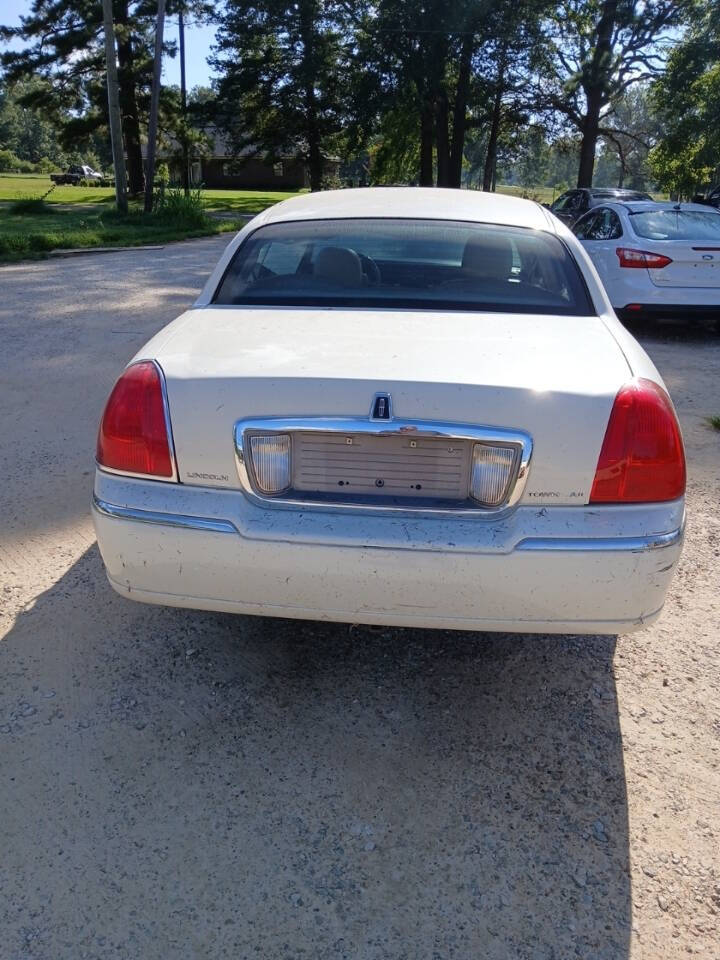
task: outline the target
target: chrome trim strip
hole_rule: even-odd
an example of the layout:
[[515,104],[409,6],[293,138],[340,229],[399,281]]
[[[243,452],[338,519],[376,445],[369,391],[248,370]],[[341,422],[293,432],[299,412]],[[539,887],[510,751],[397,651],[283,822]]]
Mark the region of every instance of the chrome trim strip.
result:
[[[532,437],[522,431],[483,426],[416,420],[379,421],[363,418],[306,417],[302,418],[269,417],[240,420],[234,426],[234,442],[238,474],[243,491],[248,498],[263,506],[271,507],[339,511],[350,510],[368,512],[424,514],[473,517],[497,519],[514,507],[520,500],[526,484],[533,447]],[[362,433],[377,436],[394,436],[405,435],[513,446],[518,452],[516,471],[507,500],[498,508],[477,506],[435,507],[427,504],[397,506],[378,503],[363,503],[314,498],[305,495],[297,497],[262,495],[255,482],[249,454],[246,450],[246,439],[253,434],[308,432],[327,433]]]
[[[641,552],[669,547],[681,543],[684,535],[684,522],[681,527],[669,533],[652,535],[645,537],[575,538],[526,538],[518,542],[513,549],[517,551],[532,552]],[[110,518],[161,525],[184,529],[242,535],[233,522],[228,520],[170,513],[115,505],[93,495],[92,507],[99,513]],[[410,544],[403,542],[391,546],[383,545],[384,549],[414,549]],[[358,544],[345,544],[351,549]],[[419,548],[424,551],[427,546]]]
[[237,528],[231,521],[225,520],[139,509],[114,505],[93,495],[92,507],[99,513],[110,518],[162,525],[178,528],[220,533],[240,534]]
[[514,548],[518,551],[615,552],[641,552],[669,547],[682,542],[684,535],[684,524],[676,530],[665,534],[657,534],[644,537],[577,538],[527,538],[520,541]]
[[172,465],[172,473],[170,477],[165,477],[125,471],[99,464],[96,459],[96,467],[101,471],[115,475],[143,479],[148,479],[160,482],[173,483],[179,482],[174,440],[170,415],[166,381],[163,369],[157,360],[150,358],[140,358],[127,365],[123,373],[131,367],[139,363],[152,363],[158,371],[160,380],[166,429]]

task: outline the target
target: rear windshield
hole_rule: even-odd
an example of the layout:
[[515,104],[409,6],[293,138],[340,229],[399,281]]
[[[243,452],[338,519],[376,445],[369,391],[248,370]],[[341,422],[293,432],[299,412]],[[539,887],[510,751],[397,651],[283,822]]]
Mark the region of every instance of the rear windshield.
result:
[[657,240],[680,240],[699,241],[703,240],[720,241],[720,214],[709,211],[657,210],[632,214],[632,223],[635,233],[640,237]]
[[215,304],[387,307],[580,315],[594,314],[579,268],[560,239],[544,232],[520,228],[462,222],[389,219],[336,219],[277,223],[256,229],[239,247],[214,297]]

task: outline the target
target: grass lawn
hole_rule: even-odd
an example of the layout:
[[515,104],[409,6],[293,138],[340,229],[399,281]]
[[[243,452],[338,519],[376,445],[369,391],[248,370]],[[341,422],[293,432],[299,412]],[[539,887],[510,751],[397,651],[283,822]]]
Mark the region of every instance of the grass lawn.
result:
[[239,230],[244,222],[235,219],[217,220],[208,218],[205,224],[187,224],[144,218],[139,213],[124,219],[117,217],[108,203],[92,206],[78,205],[73,209],[61,209],[43,214],[13,215],[0,204],[0,261],[11,261],[41,256],[52,250],[61,249],[126,246],[161,243]]
[[227,190],[208,190],[203,193],[203,205],[208,212],[224,212],[238,215],[224,219],[209,217],[202,223],[184,223],[140,216],[137,207],[126,220],[117,216],[113,210],[114,188],[58,186],[46,197],[44,212],[12,213],[12,202],[43,197],[53,185],[48,176],[0,174],[0,262],[42,255],[53,249],[84,248],[162,243],[188,238],[236,231],[243,225],[242,215],[257,213],[274,203],[295,195],[290,192]]
[[[291,197],[302,191],[218,190],[203,190],[204,205],[208,210],[229,211],[245,214],[259,212],[272,204]],[[20,175],[12,174],[0,174],[0,202],[43,196],[53,185],[48,175],[39,174]],[[101,205],[112,201],[114,197],[114,187],[80,187],[68,185],[56,186],[46,198],[47,204],[96,204]]]

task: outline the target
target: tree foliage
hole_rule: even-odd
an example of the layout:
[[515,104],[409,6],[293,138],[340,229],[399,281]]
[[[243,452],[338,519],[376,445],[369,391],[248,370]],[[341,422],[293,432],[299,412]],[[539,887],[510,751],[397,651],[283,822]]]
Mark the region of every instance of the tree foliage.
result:
[[333,150],[333,140],[342,130],[347,114],[345,107],[349,82],[348,63],[344,41],[344,15],[341,6],[321,0],[227,0],[217,39],[217,51],[211,62],[219,74],[216,120],[228,134],[237,154],[259,152],[271,161],[290,156],[301,157],[308,164],[311,188],[316,191],[322,187],[325,155]]
[[660,184],[677,195],[690,197],[715,176],[720,176],[720,0],[703,0],[696,4],[691,25],[684,39],[671,53],[665,73],[658,78],[652,89],[652,101],[664,134],[650,156],[652,168]]
[[565,117],[567,122],[581,136],[578,186],[592,186],[597,141],[602,137],[612,138],[620,129],[614,124],[613,108],[632,86],[655,77],[662,70],[664,45],[672,28],[680,24],[688,9],[686,0],[562,0],[555,9],[551,24],[552,40],[544,74],[547,85],[543,97],[548,109]]

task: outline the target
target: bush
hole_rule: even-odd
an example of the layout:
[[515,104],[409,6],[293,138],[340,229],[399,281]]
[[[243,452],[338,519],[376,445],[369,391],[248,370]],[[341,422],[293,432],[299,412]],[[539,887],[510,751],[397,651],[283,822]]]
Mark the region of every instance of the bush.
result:
[[175,226],[194,227],[203,228],[207,223],[208,218],[204,208],[201,187],[193,190],[186,196],[181,188],[170,188],[160,192],[156,198],[155,208],[152,215],[156,222]]
[[17,256],[28,252],[29,248],[28,237],[23,235],[7,234],[0,233],[0,255],[4,256],[13,255]]
[[0,172],[20,172],[20,166],[22,162],[13,151],[6,149],[0,149]]
[[166,162],[162,162],[157,165],[155,176],[156,183],[164,185],[166,188],[170,181],[170,174],[168,165]]
[[52,211],[42,197],[25,197],[17,200],[10,205],[9,209],[9,213],[13,215],[30,215],[34,216],[51,214]]

